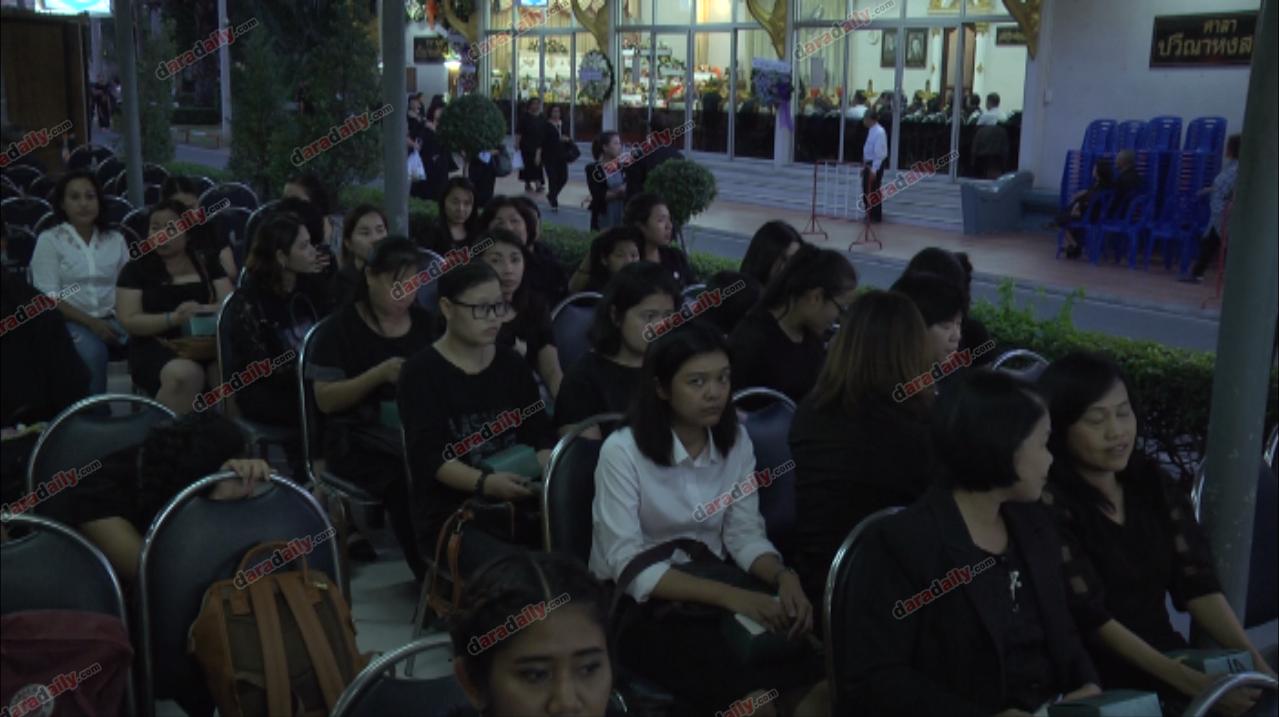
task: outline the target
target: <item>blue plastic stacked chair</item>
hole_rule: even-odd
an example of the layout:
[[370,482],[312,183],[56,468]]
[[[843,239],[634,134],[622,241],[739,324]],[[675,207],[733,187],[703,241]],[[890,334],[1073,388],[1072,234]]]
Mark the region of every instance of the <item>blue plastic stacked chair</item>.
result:
[[1148,268],[1152,251],[1158,246],[1163,256],[1165,268],[1170,268],[1174,254],[1179,256],[1181,271],[1185,272],[1190,261],[1197,252],[1202,200],[1198,195],[1198,188],[1202,183],[1206,164],[1204,155],[1196,152],[1171,152],[1169,156],[1169,166],[1162,191],[1162,203],[1156,207],[1153,202],[1146,222],[1149,233],[1145,261]]
[[1227,120],[1221,117],[1199,117],[1188,123],[1183,150],[1199,152],[1205,154],[1205,181],[1209,184],[1221,169],[1224,147],[1227,135]]
[[[1092,155],[1080,150],[1069,150],[1063,170],[1059,196],[1059,213],[1064,213],[1070,200],[1076,193],[1085,189],[1091,184],[1092,167],[1094,161]],[[1064,250],[1065,233],[1072,229],[1084,228],[1089,220],[1088,206],[1079,219],[1066,223],[1059,229],[1056,254],[1059,258]]]
[[1114,246],[1114,256],[1116,263],[1124,256],[1128,257],[1129,267],[1134,268],[1148,214],[1147,206],[1157,198],[1159,187],[1159,153],[1140,151],[1135,156],[1134,168],[1143,181],[1139,192],[1128,199],[1125,207],[1112,207],[1113,196],[1107,197],[1100,220],[1090,230],[1088,238],[1089,261],[1096,264],[1104,252],[1106,239],[1115,235],[1123,237],[1123,242]]
[[1155,151],[1176,151],[1180,149],[1182,120],[1180,117],[1168,116],[1160,116],[1151,119],[1147,124],[1144,132],[1139,139],[1140,148]]
[[1131,149],[1135,150],[1139,149],[1139,141],[1146,127],[1147,123],[1140,120],[1128,120],[1119,124],[1116,130],[1115,150],[1120,151],[1126,149]]
[[1092,154],[1115,151],[1115,144],[1117,121],[1108,119],[1099,119],[1091,122],[1087,127],[1081,148],[1084,152]]

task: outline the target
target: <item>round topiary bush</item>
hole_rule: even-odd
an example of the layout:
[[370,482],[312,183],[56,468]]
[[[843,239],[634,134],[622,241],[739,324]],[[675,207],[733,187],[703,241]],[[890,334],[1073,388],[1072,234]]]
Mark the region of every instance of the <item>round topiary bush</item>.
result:
[[684,226],[695,216],[709,207],[718,193],[715,178],[708,169],[691,160],[669,160],[662,163],[648,174],[644,188],[663,197],[670,212],[673,225],[677,228]]
[[447,103],[441,114],[438,123],[441,140],[450,151],[461,151],[468,159],[483,151],[491,150],[502,145],[506,132],[506,125],[501,111],[491,99],[479,94],[469,94]]

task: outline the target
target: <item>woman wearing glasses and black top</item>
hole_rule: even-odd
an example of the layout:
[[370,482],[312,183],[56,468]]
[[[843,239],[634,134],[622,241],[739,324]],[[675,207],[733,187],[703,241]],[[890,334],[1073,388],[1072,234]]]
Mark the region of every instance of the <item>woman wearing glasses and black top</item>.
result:
[[425,555],[433,555],[441,528],[463,502],[472,497],[514,502],[519,508],[514,529],[499,537],[477,523],[469,523],[461,542],[460,573],[465,576],[515,543],[540,546],[540,534],[535,517],[536,494],[528,476],[479,467],[482,461],[519,444],[535,450],[538,462],[544,467],[555,440],[553,426],[539,398],[538,389],[521,356],[497,344],[498,333],[510,309],[495,271],[485,262],[472,261],[440,276],[438,310],[446,324],[443,336],[408,360],[401,368],[397,398],[412,479],[411,506],[417,540]]
[[530,262],[529,254],[520,238],[511,232],[501,229],[493,229],[480,235],[471,245],[473,253],[480,246],[479,258],[490,265],[498,274],[504,300],[509,304],[510,310],[497,337],[497,345],[513,349],[524,358],[530,369],[536,373],[552,398],[557,397],[563,376],[552,330],[549,309],[544,299],[525,282],[525,271]]
[[798,403],[813,388],[826,355],[823,338],[852,302],[857,284],[856,270],[840,252],[806,245],[800,248],[777,277],[767,287],[758,305],[735,328],[729,338],[733,361],[733,381],[735,390],[752,387],[765,387],[780,391]]
[[296,356],[307,331],[329,312],[330,305],[320,273],[328,265],[312,243],[310,234],[298,215],[283,213],[270,216],[258,230],[246,264],[248,283],[232,295],[224,321],[231,321],[230,340],[233,357],[222,369],[227,380],[241,371],[250,379],[234,394],[237,405],[246,418],[275,425],[296,426],[300,418],[296,377]]

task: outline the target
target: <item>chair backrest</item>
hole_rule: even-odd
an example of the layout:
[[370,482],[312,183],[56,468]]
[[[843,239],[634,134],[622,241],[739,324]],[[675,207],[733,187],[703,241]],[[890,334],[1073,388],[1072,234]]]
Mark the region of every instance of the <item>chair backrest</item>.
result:
[[1279,425],[1276,425],[1272,430],[1266,442],[1263,457],[1264,462],[1273,470],[1276,466],[1275,461],[1277,452],[1279,454]]
[[[1274,518],[1279,501],[1279,481],[1273,464],[1267,462],[1264,457],[1259,467],[1248,584],[1245,613],[1242,617],[1246,629],[1279,618],[1279,573],[1276,569],[1276,554],[1279,550],[1279,529]],[[1196,521],[1202,523],[1202,507],[1207,478],[1205,457],[1198,465],[1191,485],[1190,500]]]
[[1031,382],[1036,381],[1050,362],[1043,356],[1033,351],[1025,349],[1013,349],[1000,354],[991,364],[992,369],[1005,371]]
[[8,227],[6,235],[7,256],[11,265],[21,268],[29,266],[34,251],[37,235],[28,228],[14,226]]
[[145,184],[161,185],[169,178],[169,172],[163,167],[157,164],[148,163],[143,165],[143,180]]
[[[439,286],[438,277],[419,286],[415,299],[416,303],[425,309],[433,316],[439,314],[438,307]],[[426,267],[441,266],[444,262],[443,258],[438,254],[426,248],[419,248],[419,252],[423,255]]]
[[312,353],[313,342],[322,330],[326,332],[334,329],[337,325],[335,317],[330,316],[324,318],[309,329],[304,337],[299,350],[297,377],[299,395],[300,417],[304,465],[309,478],[316,480],[317,472],[314,468],[312,450],[317,447],[322,437],[322,427],[321,414],[316,406],[312,381],[309,376],[309,365]]
[[1065,165],[1064,163],[1059,195],[1059,208],[1064,210],[1067,204],[1076,193],[1088,187],[1091,183],[1091,178],[1093,159],[1092,155],[1084,151],[1078,150],[1068,150]]
[[72,150],[66,162],[66,170],[93,169],[110,159],[114,159],[114,154],[112,150],[101,145],[85,144],[79,146]]
[[1081,149],[1085,152],[1093,153],[1114,151],[1114,139],[1117,122],[1111,119],[1098,119],[1090,122],[1086,129]]
[[[788,543],[789,535],[795,526],[797,513],[795,489],[796,477],[788,439],[796,408],[795,403],[784,394],[769,388],[755,387],[741,390],[733,395],[733,401],[738,411],[739,419],[750,437],[754,450],[756,471],[771,469],[772,482],[759,490],[759,509],[764,518],[769,539],[779,546]],[[743,403],[752,407],[750,411],[742,409]],[[760,407],[761,399],[770,399]]]
[[856,586],[850,583],[851,569],[862,537],[876,524],[904,508],[890,507],[878,511],[864,518],[847,536],[834,555],[828,573],[822,605],[827,677],[831,693],[832,714],[847,714],[852,712],[851,705],[846,704],[848,696],[841,693],[839,676],[848,657],[848,627],[845,623],[843,606]]
[[100,162],[95,171],[95,175],[99,182],[105,189],[105,185],[114,178],[127,169],[125,165],[118,157],[112,156],[104,159]]
[[259,207],[259,200],[253,190],[246,185],[236,182],[226,182],[204,192],[199,199],[199,205],[207,209],[225,198],[230,198],[232,207],[240,207],[251,211]]
[[[234,366],[238,365],[236,356],[233,351],[230,337],[231,325],[228,319],[230,313],[237,304],[232,303],[243,301],[244,297],[238,287],[223,299],[217,314],[215,337],[216,350],[219,372],[219,380],[225,384],[228,375]],[[241,277],[246,276],[248,272],[242,272]]]
[[1224,147],[1228,123],[1225,117],[1199,117],[1190,121],[1187,126],[1183,149],[1191,151],[1202,151],[1212,154],[1220,155]]
[[592,416],[573,426],[568,434],[562,437],[552,451],[547,467],[541,499],[544,549],[573,555],[585,563],[589,558],[593,537],[592,505],[595,489],[594,476],[602,441],[582,437],[582,433],[591,427],[620,420],[623,414],[610,413]]
[[126,214],[119,223],[121,226],[126,227],[140,240],[145,240],[148,236],[150,232],[149,227],[149,217],[148,208],[144,207],[142,208],[134,209]]
[[1213,680],[1209,687],[1204,690],[1188,705],[1183,713],[1183,717],[1207,717],[1219,701],[1231,690],[1247,688],[1261,688],[1274,693],[1279,687],[1279,682],[1274,677],[1253,671],[1221,675]]
[[0,215],[6,225],[33,229],[39,220],[46,215],[53,212],[52,206],[43,199],[35,197],[18,197],[4,200],[0,203]]
[[57,184],[56,180],[46,174],[34,180],[27,188],[26,193],[30,196],[46,199],[51,202],[53,201],[53,194]]
[[152,206],[160,202],[162,194],[162,185],[158,183],[149,183],[144,186],[144,203],[148,206]]
[[1117,126],[1116,131],[1115,150],[1118,151],[1126,149],[1131,149],[1135,150],[1139,148],[1138,143],[1142,133],[1147,123],[1139,120],[1129,120],[1121,123]]
[[116,196],[104,196],[102,200],[101,212],[111,226],[117,226],[123,222],[129,214],[135,211],[133,207],[126,199]]
[[19,188],[26,191],[30,184],[43,175],[43,172],[36,168],[28,165],[20,164],[14,164],[4,168],[4,174]]
[[22,192],[12,181],[0,174],[0,199],[4,199],[17,198],[23,196]]
[[685,305],[694,303],[699,295],[707,289],[706,283],[697,283],[685,287],[682,292],[682,303]]
[[595,307],[602,298],[602,294],[595,292],[581,292],[566,297],[552,311],[552,328],[561,368],[567,370],[591,350],[588,334],[594,319]]
[[263,204],[252,210],[244,227],[244,244],[247,250],[251,245],[258,228],[270,213],[274,211],[280,200],[273,200]]
[[1164,151],[1175,151],[1180,149],[1182,120],[1180,117],[1168,116],[1159,116],[1151,119],[1147,124],[1144,131],[1138,140],[1140,148],[1149,150]]
[[54,227],[60,222],[52,211],[42,216],[30,230],[37,236],[45,231]]
[[[29,610],[73,610],[117,616],[128,630],[128,616],[119,579],[105,555],[79,533],[62,523],[37,515],[5,515],[2,521],[8,530],[18,527],[30,528],[30,534],[0,543],[0,574],[11,577],[0,582],[0,615]],[[136,714],[136,699],[131,675],[126,686],[126,713]]]
[[332,524],[318,502],[304,488],[278,475],[270,475],[270,487],[251,497],[233,501],[214,501],[202,496],[216,482],[237,477],[228,470],[202,478],[181,491],[155,516],[142,544],[138,581],[142,630],[140,638],[147,714],[153,715],[156,699],[174,698],[194,704],[210,704],[204,678],[197,664],[187,654],[187,630],[199,613],[206,590],[216,581],[232,578],[246,552],[263,542],[321,538],[306,558],[309,568],[325,572],[338,585],[344,585],[336,540],[331,539]]
[[127,193],[127,171],[122,164],[118,171],[101,184],[104,193],[118,196]]
[[194,183],[199,194],[202,194],[217,185],[213,180],[205,176],[195,176],[191,178]]
[[238,207],[232,206],[221,210],[212,216],[213,227],[220,239],[224,240],[232,249],[236,262],[236,267],[243,267],[251,244],[251,235],[248,230],[247,225],[251,217],[250,210]]
[[431,679],[404,679],[395,677],[395,669],[398,664],[418,655],[429,652],[440,652],[442,657],[452,658],[453,652],[449,634],[443,633],[420,639],[397,648],[371,662],[346,688],[334,706],[331,717],[381,717],[385,715],[412,714],[424,717],[444,717],[457,708],[469,704],[467,697],[451,672],[444,676]]
[[[26,486],[28,493],[58,473],[70,469],[80,469],[112,453],[141,445],[153,427],[176,417],[173,411],[156,401],[146,397],[122,394],[102,394],[78,401],[57,415],[35,444],[27,465]],[[135,410],[121,415],[104,415],[111,404],[124,404]]]

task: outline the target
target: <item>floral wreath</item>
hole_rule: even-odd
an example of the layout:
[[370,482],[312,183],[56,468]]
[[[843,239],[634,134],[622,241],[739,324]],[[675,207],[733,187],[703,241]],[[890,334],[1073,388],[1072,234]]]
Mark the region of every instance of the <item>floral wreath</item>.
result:
[[790,67],[788,63],[777,61],[771,61],[757,58],[752,61],[753,90],[761,105],[776,107],[783,127],[791,130],[789,106],[793,89],[791,82]]
[[595,79],[580,81],[579,97],[602,103],[610,98],[614,88],[614,68],[608,57],[601,50],[596,49],[588,52],[582,57],[579,67],[579,78],[584,70],[599,74],[599,78]]

